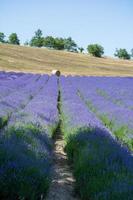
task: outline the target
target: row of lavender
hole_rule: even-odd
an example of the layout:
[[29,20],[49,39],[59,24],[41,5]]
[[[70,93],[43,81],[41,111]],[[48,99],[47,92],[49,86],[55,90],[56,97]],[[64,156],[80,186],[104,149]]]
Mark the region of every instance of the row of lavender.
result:
[[[77,181],[77,188],[82,199],[87,199],[102,200],[111,199],[132,200],[133,192],[133,159],[128,150],[120,145],[115,138],[117,137],[131,149],[132,132],[128,132],[132,129],[132,116],[128,119],[128,112],[132,115],[132,104],[130,100],[132,96],[131,78],[123,78],[74,77],[60,78],[61,105],[60,109],[61,113],[61,126],[66,143],[66,148],[69,158],[74,164],[74,173]],[[59,122],[57,106],[58,91],[57,78],[44,75],[35,75],[19,73],[6,73],[2,72],[0,75],[0,124],[1,131],[0,138],[0,197],[2,199],[43,199],[48,188],[51,160],[51,148],[52,144],[51,137]],[[122,116],[117,115],[121,110]],[[122,80],[126,82],[122,86]],[[120,125],[124,122],[124,126]]]
[[[16,74],[4,74],[0,73],[0,81],[1,82],[0,89],[0,132],[1,132],[0,137],[0,199],[43,199],[49,187],[50,175],[52,140],[50,139],[57,125],[58,121],[58,115],[57,104],[58,92],[57,81],[56,77],[50,77],[46,75]],[[5,76],[5,79],[1,80],[1,78]]]
[[133,80],[132,78],[111,78],[113,77],[108,78],[104,77],[100,78],[101,77],[97,77],[93,78],[92,77],[88,78],[79,78],[75,79],[73,84],[77,84],[77,89],[78,87],[79,94],[88,107],[91,109],[104,124],[107,127],[113,132],[116,137],[122,144],[127,146],[132,152],[133,148],[133,90],[132,86]]
[[[68,77],[66,78],[62,77],[60,81],[61,101],[61,117],[62,121],[61,126],[64,136],[66,143],[66,148],[69,158],[73,162],[74,170],[74,174],[76,178],[76,183],[77,189],[82,199],[107,200],[119,199],[122,200],[133,200],[133,158],[127,148],[122,147],[116,139],[112,132],[103,125],[101,118],[99,120],[99,116],[92,105],[93,101],[99,103],[99,109],[102,105],[102,112],[106,111],[107,105],[106,100],[112,103],[109,99],[103,98],[103,95],[99,95],[100,84],[102,85],[106,84],[108,89],[106,82],[110,82],[114,80],[110,78],[76,77]],[[109,111],[111,111],[116,108],[112,106]],[[113,89],[115,89],[115,84],[112,82]],[[116,78],[116,82],[119,82],[120,80]],[[121,86],[122,91],[122,85],[119,84],[119,88]],[[88,104],[88,101],[91,101],[91,104]],[[121,80],[125,80],[126,82],[126,78]]]

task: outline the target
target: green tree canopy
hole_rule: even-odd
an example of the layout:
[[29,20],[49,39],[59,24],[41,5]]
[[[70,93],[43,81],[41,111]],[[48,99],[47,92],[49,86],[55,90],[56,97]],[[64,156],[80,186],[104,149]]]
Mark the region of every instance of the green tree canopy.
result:
[[41,29],[37,29],[39,30],[35,31],[35,37],[37,38],[41,38],[43,34]]
[[36,32],[35,30],[35,34],[32,38],[30,42],[30,46],[38,47],[42,47],[43,45],[44,38],[42,36],[42,32],[39,28]]
[[61,38],[56,37],[55,40],[55,49],[59,50],[63,50],[64,48],[64,40],[65,39]]
[[104,49],[101,45],[97,44],[92,44],[88,45],[87,49],[88,53],[96,57],[101,57],[104,53]]
[[51,36],[46,36],[48,37],[45,37],[43,42],[43,46],[50,48],[53,48],[59,50],[65,50],[75,52],[77,51],[77,44],[73,41],[71,37],[67,38],[68,39],[64,38],[55,37],[57,38],[55,38]]
[[55,37],[57,38],[55,38],[51,36],[48,36],[44,38],[44,40],[43,44],[45,47],[52,48],[59,50],[63,50],[64,48],[64,39],[62,38]]
[[5,34],[2,32],[0,32],[0,42],[3,43],[5,42],[4,37],[5,39]]
[[68,51],[74,52],[77,51],[77,45],[74,40],[73,41],[71,37],[66,38],[68,39],[64,39],[64,49]]
[[9,40],[10,45],[11,44],[20,45],[20,39],[19,41],[18,37],[16,33],[12,33],[11,35],[10,33]]
[[115,56],[122,59],[130,59],[131,57],[131,55],[126,51],[128,50],[124,49],[120,48],[121,49],[116,49],[116,51],[114,55]]
[[43,42],[43,46],[50,48],[54,48],[55,44],[55,40],[52,36],[48,36],[46,37],[45,37]]
[[78,47],[79,52],[82,53],[83,53],[84,49],[83,47]]
[[43,42],[43,46],[50,48],[53,48],[57,50],[63,50],[64,48],[64,39],[62,38],[55,37],[57,38],[55,38],[51,36],[46,36],[48,37],[45,37]]

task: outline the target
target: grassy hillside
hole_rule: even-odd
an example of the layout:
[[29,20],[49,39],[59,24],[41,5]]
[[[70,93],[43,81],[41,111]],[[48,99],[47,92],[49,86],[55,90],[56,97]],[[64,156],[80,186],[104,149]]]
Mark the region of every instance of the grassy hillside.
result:
[[42,49],[27,47],[18,46],[5,44],[0,44],[0,72],[1,70],[10,71],[18,71],[38,73],[46,73],[50,74],[53,69],[57,69],[60,70],[62,74],[69,75],[67,74],[76,75],[96,75],[103,76],[101,75],[112,76],[133,76],[133,61],[128,61],[120,60],[109,58],[96,58],[83,54],[70,53],[68,52],[54,50]]

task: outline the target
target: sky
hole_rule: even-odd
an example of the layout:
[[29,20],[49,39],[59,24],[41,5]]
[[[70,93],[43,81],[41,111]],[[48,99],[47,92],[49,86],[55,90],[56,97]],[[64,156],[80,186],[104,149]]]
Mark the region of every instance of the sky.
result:
[[43,31],[44,36],[50,35],[60,37],[67,37],[71,36],[79,46],[86,48],[88,44],[93,43],[98,43],[104,47],[106,56],[113,56],[116,48],[126,48],[129,52],[133,47],[133,0],[0,0],[0,32],[4,32],[7,37],[8,37],[10,33],[15,32],[17,33],[21,42],[23,43],[27,40],[30,40],[36,30],[39,28]]

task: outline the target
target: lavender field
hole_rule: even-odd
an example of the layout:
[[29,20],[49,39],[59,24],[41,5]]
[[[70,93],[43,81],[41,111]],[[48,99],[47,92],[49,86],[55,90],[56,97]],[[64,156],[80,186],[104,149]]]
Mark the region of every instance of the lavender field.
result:
[[45,199],[48,192],[51,181],[54,136],[59,128],[66,145],[65,148],[69,160],[73,167],[73,173],[76,180],[76,184],[75,189],[82,200],[133,200],[133,78],[127,77],[123,78],[117,77],[85,77],[77,76],[59,77],[46,75],[6,72],[0,72],[0,199],[6,199],[10,200],[19,199],[32,199],[30,200]]

